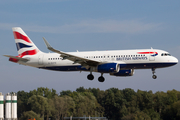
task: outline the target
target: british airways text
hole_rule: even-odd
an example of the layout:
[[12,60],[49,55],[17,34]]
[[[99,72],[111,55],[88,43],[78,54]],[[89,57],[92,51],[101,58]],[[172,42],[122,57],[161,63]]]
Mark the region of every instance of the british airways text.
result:
[[132,60],[145,60],[149,59],[145,56],[146,57],[124,57],[116,58],[117,61]]

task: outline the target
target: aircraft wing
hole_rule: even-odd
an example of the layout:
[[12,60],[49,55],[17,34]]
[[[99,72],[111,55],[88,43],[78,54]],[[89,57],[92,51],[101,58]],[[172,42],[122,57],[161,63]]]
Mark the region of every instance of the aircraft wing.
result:
[[24,58],[17,57],[15,56],[7,55],[3,55],[3,56],[16,59],[24,62],[30,61],[28,59]]
[[43,39],[46,45],[49,50],[60,54],[60,55],[63,59],[67,59],[74,62],[73,64],[78,63],[82,65],[83,66],[96,66],[101,63],[101,61],[89,59],[87,58],[82,58],[84,57],[74,55],[67,53],[57,50],[50,46],[50,45],[44,37]]

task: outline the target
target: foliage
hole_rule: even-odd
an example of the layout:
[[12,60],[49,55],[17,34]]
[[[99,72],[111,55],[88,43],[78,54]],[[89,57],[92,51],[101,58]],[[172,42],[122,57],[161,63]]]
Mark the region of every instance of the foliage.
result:
[[77,88],[76,91],[72,91],[68,90],[59,92],[59,96],[54,89],[50,90],[51,89],[41,87],[29,92],[20,91],[17,93],[18,97],[18,118],[21,119],[35,118],[38,120],[44,119],[48,120],[49,116],[53,120],[63,120],[64,117],[74,116],[75,117],[81,117],[85,115],[94,117],[97,116],[106,117],[110,120],[163,120],[169,120],[180,119],[180,92],[175,90],[164,92],[159,92],[154,93],[151,91],[142,91],[138,89],[136,93],[133,89],[128,88],[121,90],[117,88],[111,88],[104,91],[97,88],[92,88],[86,89],[82,87]]
[[21,115],[20,120],[24,120],[33,119],[35,118],[37,120],[43,120],[43,118],[40,118],[40,115],[35,113],[36,112],[30,111],[26,111],[28,112],[23,112],[22,117]]

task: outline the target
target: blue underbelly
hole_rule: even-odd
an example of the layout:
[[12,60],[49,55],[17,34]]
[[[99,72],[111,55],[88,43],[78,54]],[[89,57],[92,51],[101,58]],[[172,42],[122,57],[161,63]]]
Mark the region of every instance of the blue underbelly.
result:
[[[178,63],[135,63],[137,64],[132,63],[130,64],[120,64],[120,68],[123,69],[147,69],[156,68],[160,68],[172,66]],[[44,69],[58,71],[89,71],[89,69],[87,69],[84,67],[83,67],[80,65],[74,66],[76,65],[71,65],[73,66],[53,66],[45,67],[41,67],[39,68]]]

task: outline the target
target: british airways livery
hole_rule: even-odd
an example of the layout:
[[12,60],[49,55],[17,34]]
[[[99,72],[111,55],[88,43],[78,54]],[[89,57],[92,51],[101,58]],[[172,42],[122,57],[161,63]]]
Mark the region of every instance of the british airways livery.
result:
[[162,50],[156,49],[149,49],[127,50],[104,51],[96,51],[78,52],[80,51],[74,52],[65,52],[55,49],[49,44],[45,38],[43,38],[46,45],[48,49],[55,53],[45,53],[39,50],[37,47],[20,27],[15,27],[13,28],[12,28],[18,53],[18,56],[14,56],[6,55],[3,56],[9,57],[9,61],[29,66],[44,69],[58,71],[89,71],[90,73],[87,77],[88,80],[93,80],[94,78],[92,72],[98,72],[101,74],[99,78],[98,79],[99,82],[104,82],[105,78],[103,76],[104,73],[109,73],[110,75],[117,76],[131,76],[134,74],[134,70],[137,69],[152,69],[153,79],[156,79],[157,77],[155,74],[155,69],[158,68],[170,67],[178,63],[178,59],[172,56],[167,52]]

